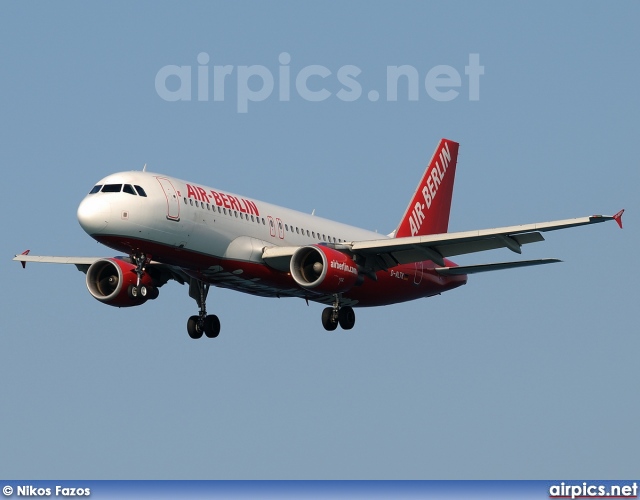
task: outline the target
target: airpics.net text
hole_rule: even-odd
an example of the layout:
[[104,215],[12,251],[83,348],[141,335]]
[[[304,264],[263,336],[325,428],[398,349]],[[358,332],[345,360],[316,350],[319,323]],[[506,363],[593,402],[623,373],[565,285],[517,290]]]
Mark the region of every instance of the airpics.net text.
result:
[[[334,71],[323,65],[314,64],[297,68],[292,65],[291,55],[285,51],[279,54],[276,72],[263,65],[223,65],[211,64],[209,53],[201,52],[196,57],[197,65],[166,65],[159,69],[155,76],[155,90],[160,98],[168,102],[189,101],[212,102],[224,102],[227,96],[235,91],[236,109],[238,113],[248,113],[250,103],[265,102],[275,94],[278,102],[289,102],[297,97],[307,102],[322,102],[332,98],[345,102],[353,102],[362,98],[365,91],[359,78],[364,74],[362,69],[355,65],[343,65]],[[466,86],[468,101],[480,100],[480,76],[484,75],[485,70],[478,53],[470,53],[464,69],[465,79],[455,67],[448,65],[436,65],[425,71],[410,65],[386,65],[384,94],[372,88],[366,92],[366,99],[373,103],[383,98],[390,102],[398,101],[400,95],[409,102],[417,102],[422,94],[437,102],[451,101],[459,97]]]

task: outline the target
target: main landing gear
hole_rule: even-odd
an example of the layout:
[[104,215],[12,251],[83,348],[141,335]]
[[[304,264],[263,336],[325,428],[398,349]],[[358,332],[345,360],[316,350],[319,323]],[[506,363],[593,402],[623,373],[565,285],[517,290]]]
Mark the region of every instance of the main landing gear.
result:
[[324,328],[328,331],[332,331],[336,329],[339,324],[342,329],[347,330],[352,329],[355,324],[355,313],[352,307],[348,306],[340,306],[340,299],[339,294],[334,294],[334,302],[332,307],[325,308],[322,313],[322,323]]
[[195,315],[190,317],[187,323],[187,329],[189,336],[193,339],[199,339],[204,335],[209,338],[214,338],[218,336],[220,332],[220,323],[219,318],[215,315],[207,315],[206,310],[206,299],[209,291],[210,285],[194,278],[190,280],[189,294],[197,303],[200,310],[199,315]]

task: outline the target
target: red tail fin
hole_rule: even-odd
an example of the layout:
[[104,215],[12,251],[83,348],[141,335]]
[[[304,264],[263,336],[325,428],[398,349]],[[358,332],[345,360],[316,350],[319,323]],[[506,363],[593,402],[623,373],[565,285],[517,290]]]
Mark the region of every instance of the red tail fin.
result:
[[456,164],[459,144],[442,138],[407,208],[395,233],[395,237],[413,236],[446,233],[448,229],[449,218],[454,182]]

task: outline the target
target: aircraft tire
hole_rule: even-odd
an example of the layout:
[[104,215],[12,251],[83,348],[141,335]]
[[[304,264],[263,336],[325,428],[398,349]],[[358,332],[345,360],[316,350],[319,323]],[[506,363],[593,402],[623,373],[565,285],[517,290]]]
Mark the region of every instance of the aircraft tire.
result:
[[220,330],[220,323],[219,318],[215,315],[207,315],[204,321],[204,334],[209,338],[215,338],[219,336]]
[[345,307],[340,308],[338,316],[338,321],[342,329],[349,330],[353,328],[356,320],[355,313],[352,307],[348,306],[343,306]]
[[187,323],[187,329],[189,336],[193,339],[199,339],[203,336],[203,331],[200,327],[198,323],[200,318],[197,316],[191,316]]
[[147,286],[148,293],[147,298],[153,300],[155,300],[159,295],[159,291],[157,287],[153,286],[149,286],[148,288]]
[[338,325],[338,322],[333,320],[333,307],[328,307],[323,310],[322,315],[322,323],[324,328],[328,331],[332,331],[336,329]]

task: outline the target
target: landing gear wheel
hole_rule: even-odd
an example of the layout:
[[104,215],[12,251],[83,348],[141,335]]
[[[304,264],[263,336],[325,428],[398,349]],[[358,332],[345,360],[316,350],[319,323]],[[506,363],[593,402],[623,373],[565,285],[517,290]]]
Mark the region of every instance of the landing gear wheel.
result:
[[343,306],[345,307],[340,308],[338,315],[338,321],[342,329],[347,330],[352,329],[355,324],[355,313],[352,307],[348,306]]
[[[129,294],[131,298],[140,298],[144,300],[148,300],[149,299],[154,300],[159,296],[159,292],[157,288],[153,286],[142,285],[137,287],[131,284]],[[133,296],[132,293],[136,293],[138,295]],[[137,292],[133,291],[137,288]]]
[[215,338],[219,335],[220,331],[220,323],[219,318],[215,315],[207,315],[204,320],[204,334],[209,338]]
[[139,289],[137,286],[133,285],[129,285],[127,292],[129,297],[132,299],[138,299],[140,296]]
[[337,328],[338,322],[334,317],[334,310],[332,307],[328,307],[323,310],[322,315],[322,323],[324,328],[328,331],[332,331]]
[[193,339],[200,339],[203,334],[203,330],[200,325],[200,316],[191,316],[187,323],[187,329],[189,336]]

